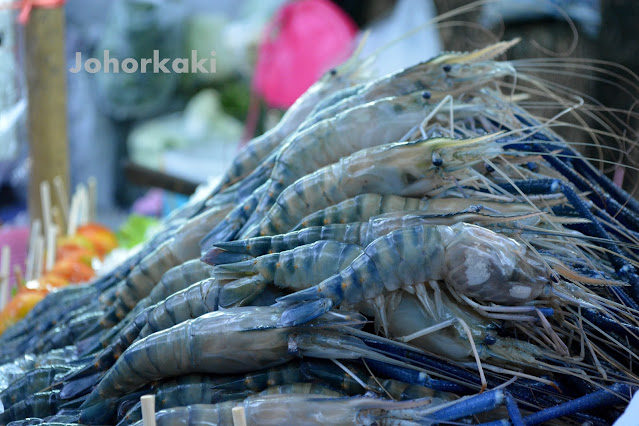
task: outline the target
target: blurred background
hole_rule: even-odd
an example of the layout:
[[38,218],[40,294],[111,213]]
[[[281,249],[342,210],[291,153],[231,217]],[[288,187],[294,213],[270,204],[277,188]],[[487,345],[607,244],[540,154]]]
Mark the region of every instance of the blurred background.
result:
[[[190,58],[193,51],[207,60],[215,50],[215,73],[66,73],[67,143],[70,190],[94,176],[97,182],[98,220],[114,228],[131,212],[160,217],[184,201],[196,186],[220,175],[243,143],[277,123],[286,108],[326,70],[340,63],[351,53],[366,30],[370,32],[361,57],[380,52],[369,68],[372,77],[431,58],[443,50],[472,50],[499,39],[523,38],[507,55],[508,59],[551,57],[565,60],[565,73],[543,74],[544,78],[566,85],[622,111],[634,108],[635,99],[600,79],[577,57],[616,62],[634,71],[639,60],[632,27],[639,14],[637,1],[559,0],[544,2],[532,0],[496,1],[470,7],[467,11],[436,26],[424,24],[434,17],[471,4],[461,0],[297,0],[228,0],[68,0],[64,6],[65,29],[64,46],[67,70],[75,66],[78,51],[85,60],[92,57],[101,59],[106,49],[112,58],[144,58],[159,49],[163,58]],[[33,173],[27,140],[24,33],[8,0],[0,0],[0,78],[0,221],[7,224],[28,224],[28,179]],[[614,166],[605,170],[614,175]]]

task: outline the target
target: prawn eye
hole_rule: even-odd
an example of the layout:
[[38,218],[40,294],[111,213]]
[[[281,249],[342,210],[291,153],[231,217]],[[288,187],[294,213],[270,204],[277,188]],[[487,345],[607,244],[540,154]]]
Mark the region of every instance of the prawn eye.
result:
[[337,74],[337,70],[334,68],[333,68],[329,71],[330,75],[335,76]]
[[439,154],[440,153],[434,152],[433,151],[432,158],[432,164],[436,167],[441,167],[443,164],[443,160]]
[[444,72],[448,73],[449,72],[452,70],[452,66],[449,64],[444,64],[442,68]]
[[431,98],[431,93],[428,91],[423,91],[422,94],[422,98],[427,100]]

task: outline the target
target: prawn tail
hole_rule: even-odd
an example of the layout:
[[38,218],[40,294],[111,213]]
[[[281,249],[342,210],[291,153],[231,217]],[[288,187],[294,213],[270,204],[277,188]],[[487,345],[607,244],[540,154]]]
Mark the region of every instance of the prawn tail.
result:
[[91,354],[103,349],[104,347],[102,343],[102,332],[85,338],[81,340],[76,343],[76,348],[77,352],[80,357],[84,357]]
[[269,245],[265,241],[257,240],[253,241],[241,240],[233,240],[235,241],[220,242],[215,244],[214,247],[231,253],[246,254],[253,254],[252,248],[259,246],[266,246],[266,251],[260,249],[260,253],[265,254],[268,252]]
[[215,269],[214,274],[216,278],[227,281],[255,275],[259,273],[256,265],[254,259],[251,259],[238,262],[221,264]]
[[209,233],[204,236],[200,242],[201,253],[206,253],[219,242],[234,240],[250,215],[252,214],[256,207],[262,194],[260,187],[250,196],[245,199],[229,212]]
[[240,262],[252,259],[253,257],[247,254],[233,252],[222,249],[217,247],[213,247],[201,257],[201,261],[210,265],[214,266]]
[[223,286],[220,291],[219,302],[219,306],[225,308],[236,306],[242,306],[252,302],[254,300],[264,291],[268,284],[264,278],[260,275],[256,275],[238,279]]
[[254,231],[264,217],[264,214],[254,211],[249,217],[243,225],[241,229],[238,233],[238,238],[244,238],[245,235],[249,235],[253,236]]
[[[147,390],[143,390],[118,398],[111,398],[105,399],[93,405],[83,408],[79,412],[79,423],[84,424],[116,424],[117,418],[118,408],[122,402],[130,400],[140,400],[138,398],[149,392]],[[83,403],[86,400],[87,396],[77,399]]]
[[[99,335],[105,330],[109,328],[109,327],[102,323],[102,317],[100,320],[95,322],[94,326],[89,327],[80,335],[79,339],[83,340],[94,337],[94,336]],[[104,315],[107,316],[110,310],[109,309]]]
[[[94,326],[88,332],[96,333],[102,330],[109,329],[119,323],[122,318],[119,317],[119,298],[107,310],[104,314]],[[85,332],[86,337],[90,336]]]
[[66,401],[62,404],[61,404],[59,413],[63,413],[66,415],[75,415],[80,416],[80,410],[78,409],[83,403],[86,399],[88,395],[85,395],[80,397]]
[[266,162],[254,170],[251,174],[244,178],[238,186],[236,200],[234,201],[239,202],[249,196],[258,188],[267,182],[270,176],[271,168]]
[[[79,421],[83,424],[112,424],[113,422],[111,413],[117,411],[117,399],[113,398],[114,399],[108,399],[80,410]],[[83,399],[86,400],[86,395]]]
[[[62,377],[61,382],[67,384],[72,381],[92,375],[99,371],[95,365],[92,358],[82,366],[72,369],[69,373]],[[69,399],[69,397],[65,395],[63,390],[62,395],[62,399]]]
[[333,301],[327,298],[324,298],[313,301],[304,302],[293,306],[285,310],[281,315],[280,324],[283,326],[297,326],[308,322],[316,318],[329,311],[333,306]]
[[344,298],[345,285],[342,278],[339,274],[325,280],[319,284],[276,299],[277,303],[284,306],[290,305],[290,307],[283,312],[281,319],[281,325],[298,325],[307,322],[328,311],[334,306],[339,305]]
[[103,372],[96,372],[96,373],[72,380],[63,385],[60,395],[61,399],[73,399],[90,393],[99,382],[105,373]]
[[208,234],[204,236],[200,242],[201,251],[204,253],[210,250],[216,242],[223,241],[228,241],[234,239],[239,231],[239,229],[235,227],[224,218],[220,223],[211,230]]

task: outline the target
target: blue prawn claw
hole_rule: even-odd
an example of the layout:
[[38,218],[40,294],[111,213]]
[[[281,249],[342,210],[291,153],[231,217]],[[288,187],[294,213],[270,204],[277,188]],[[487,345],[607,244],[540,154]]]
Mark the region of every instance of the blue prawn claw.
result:
[[439,410],[429,415],[429,420],[449,421],[453,421],[463,417],[475,415],[492,410],[503,404],[506,398],[504,391],[500,389],[496,389],[472,396],[464,398],[454,404]]
[[[281,316],[280,325],[284,327],[301,325],[320,316],[329,311],[333,306],[333,300],[326,298],[322,298],[322,299],[311,301],[296,305],[284,311]],[[279,302],[287,297],[278,299]]]

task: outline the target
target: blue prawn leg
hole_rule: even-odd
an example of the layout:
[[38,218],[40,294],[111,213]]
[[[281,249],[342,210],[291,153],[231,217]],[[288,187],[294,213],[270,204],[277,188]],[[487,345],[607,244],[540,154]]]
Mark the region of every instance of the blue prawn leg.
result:
[[[560,155],[556,157],[564,163],[569,164],[580,174],[594,181],[605,191],[613,197],[620,206],[628,207],[639,215],[639,202],[620,187],[612,182],[608,177],[603,174],[596,171],[596,169],[568,144],[564,143],[544,130],[540,123],[524,111],[513,105],[519,112],[515,117],[527,126],[542,128],[535,131],[532,139],[542,141],[531,145],[536,149],[542,148],[544,152],[555,151],[559,151]],[[570,176],[571,183],[576,184]],[[543,142],[543,147],[539,145]],[[522,144],[526,150],[526,145]]]
[[[553,192],[561,191],[581,216],[591,221],[592,234],[607,241],[600,244],[609,250],[606,254],[619,276],[628,281],[631,286],[632,296],[635,302],[639,303],[639,276],[634,272],[634,268],[624,259],[621,251],[584,203],[570,186],[557,179],[542,179],[544,180],[518,181],[514,182],[515,188],[510,184],[502,184],[501,186],[510,191],[517,191],[518,187],[526,193],[535,194],[555,193]],[[636,303],[633,308],[639,308]]]
[[494,409],[503,404],[506,398],[503,390],[492,390],[473,396],[463,398],[457,402],[447,407],[425,416],[426,420],[437,420],[442,422],[449,421],[453,421],[463,417],[470,416],[489,411]]
[[[523,425],[530,426],[545,423],[564,416],[574,415],[601,407],[607,407],[623,403],[629,400],[636,388],[620,383],[616,383],[608,388],[599,390],[575,399],[537,412],[525,417],[522,419]],[[481,424],[483,426],[497,426],[504,425],[504,420]]]

